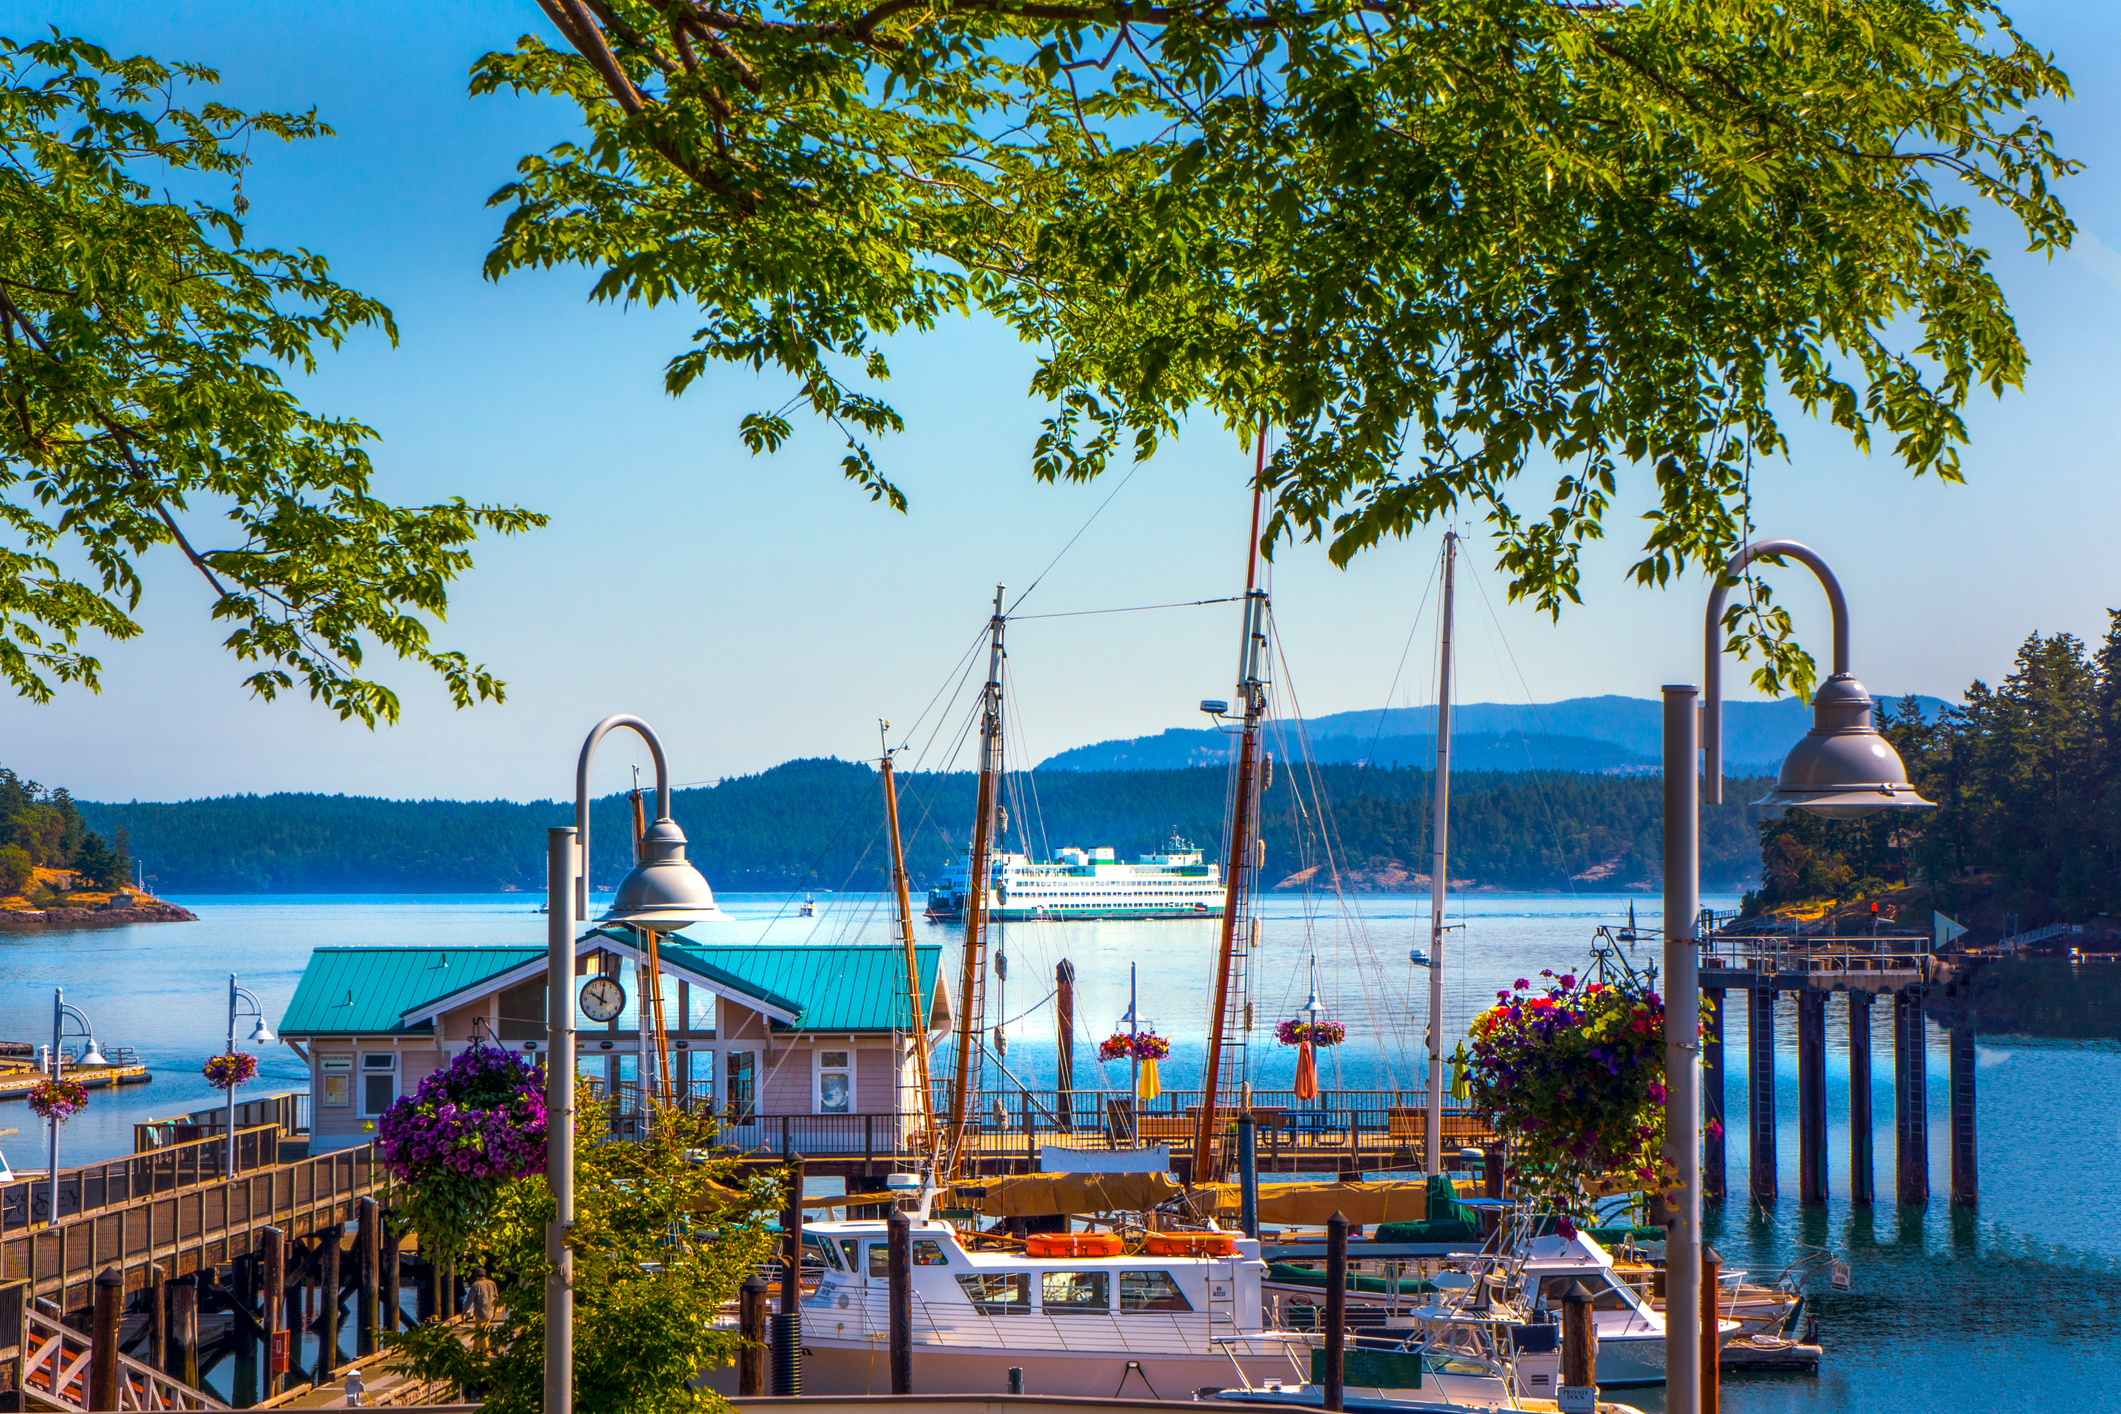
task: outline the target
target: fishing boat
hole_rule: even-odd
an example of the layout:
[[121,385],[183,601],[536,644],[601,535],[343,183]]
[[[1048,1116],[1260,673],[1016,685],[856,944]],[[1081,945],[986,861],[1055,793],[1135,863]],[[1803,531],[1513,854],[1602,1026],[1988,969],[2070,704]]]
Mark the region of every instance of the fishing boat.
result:
[[[910,1216],[913,1376],[916,1389],[938,1393],[988,1393],[1008,1388],[1010,1370],[1022,1370],[1024,1392],[1038,1395],[1192,1400],[1232,1384],[1302,1383],[1308,1337],[1263,1324],[1259,1243],[1231,1233],[1153,1234],[1133,1252],[1114,1234],[1085,1232],[1030,1237],[1020,1250],[968,1245],[953,1224],[928,1213],[936,1191],[929,1189]],[[805,1247],[823,1257],[819,1283],[803,1299],[804,1394],[842,1396],[890,1392],[887,1227],[880,1219],[851,1219],[805,1224]]]
[[814,918],[817,913],[817,906],[814,896],[807,896],[799,907],[799,917],[806,918]]

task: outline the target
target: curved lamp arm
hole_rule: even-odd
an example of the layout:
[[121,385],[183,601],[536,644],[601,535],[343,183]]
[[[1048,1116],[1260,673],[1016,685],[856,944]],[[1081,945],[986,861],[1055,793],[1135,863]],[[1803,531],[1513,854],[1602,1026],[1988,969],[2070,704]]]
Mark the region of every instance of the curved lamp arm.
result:
[[576,787],[575,816],[579,853],[580,871],[575,880],[575,911],[577,920],[588,920],[587,881],[591,866],[588,777],[594,751],[604,736],[617,728],[630,728],[644,739],[652,753],[656,782],[656,820],[668,818],[670,814],[670,792],[666,759],[660,741],[646,722],[632,715],[618,714],[607,718],[597,724],[586,739],[578,761]]
[[1725,646],[1722,623],[1729,589],[1739,583],[1742,570],[1758,559],[1774,556],[1795,560],[1812,570],[1827,594],[1832,616],[1832,676],[1846,676],[1850,670],[1848,610],[1844,594],[1833,572],[1816,552],[1800,542],[1788,540],[1758,540],[1745,546],[1727,562],[1710,595],[1705,626],[1704,707],[1701,736],[1703,749],[1704,803],[1722,804],[1721,699],[1721,661]]

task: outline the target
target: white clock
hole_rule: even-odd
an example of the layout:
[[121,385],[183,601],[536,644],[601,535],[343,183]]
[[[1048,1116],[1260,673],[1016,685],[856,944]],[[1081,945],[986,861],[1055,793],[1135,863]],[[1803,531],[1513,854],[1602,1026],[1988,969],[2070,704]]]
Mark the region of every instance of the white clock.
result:
[[586,982],[580,990],[579,999],[581,1009],[588,1018],[597,1022],[609,1022],[622,1012],[626,1003],[626,993],[618,980],[608,976],[596,976]]

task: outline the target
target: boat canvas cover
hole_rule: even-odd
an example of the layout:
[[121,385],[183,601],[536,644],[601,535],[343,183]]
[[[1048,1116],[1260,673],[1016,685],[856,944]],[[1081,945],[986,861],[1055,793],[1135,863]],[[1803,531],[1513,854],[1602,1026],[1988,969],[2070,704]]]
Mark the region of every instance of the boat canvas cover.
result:
[[1059,1173],[1025,1175],[1001,1179],[983,1186],[984,1190],[963,1188],[955,1189],[950,1206],[975,1207],[985,1217],[1019,1217],[1147,1211],[1182,1195],[1183,1189],[1164,1173]]
[[[1261,1185],[1256,1203],[1259,1221],[1306,1226],[1322,1226],[1338,1211],[1351,1223],[1422,1222],[1429,1210],[1427,1188],[1421,1183],[1338,1182],[1334,1183],[1285,1183]],[[1217,1212],[1241,1210],[1241,1198],[1236,1184],[1212,1184]]]

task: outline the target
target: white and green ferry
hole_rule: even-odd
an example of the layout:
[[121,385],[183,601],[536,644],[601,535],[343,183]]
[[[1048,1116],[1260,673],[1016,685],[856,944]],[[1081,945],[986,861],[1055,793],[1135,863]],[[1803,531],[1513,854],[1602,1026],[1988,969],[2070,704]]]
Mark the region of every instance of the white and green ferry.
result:
[[[996,921],[1128,918],[1219,918],[1225,905],[1220,866],[1205,862],[1202,850],[1174,836],[1162,852],[1143,855],[1130,863],[1119,862],[1113,848],[1062,848],[1051,862],[1037,863],[1022,854],[997,852],[992,856],[985,910]],[[927,894],[927,917],[947,920],[963,918],[971,886],[971,863],[968,851]]]

